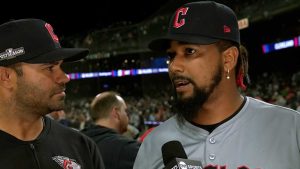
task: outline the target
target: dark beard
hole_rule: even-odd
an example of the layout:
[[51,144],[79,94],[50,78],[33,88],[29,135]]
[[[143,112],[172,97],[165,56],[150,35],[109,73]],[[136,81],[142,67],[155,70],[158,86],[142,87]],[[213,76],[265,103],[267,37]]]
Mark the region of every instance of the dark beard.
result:
[[175,86],[174,89],[175,97],[174,102],[175,100],[174,109],[174,113],[177,114],[178,119],[181,123],[185,119],[188,121],[192,121],[192,119],[196,117],[198,113],[201,109],[203,105],[207,100],[216,87],[217,87],[222,79],[223,71],[222,66],[219,66],[212,79],[212,82],[209,86],[205,87],[198,87],[192,79],[190,79],[184,78],[187,79],[194,87],[193,94],[190,98],[180,99],[180,97],[176,92]]

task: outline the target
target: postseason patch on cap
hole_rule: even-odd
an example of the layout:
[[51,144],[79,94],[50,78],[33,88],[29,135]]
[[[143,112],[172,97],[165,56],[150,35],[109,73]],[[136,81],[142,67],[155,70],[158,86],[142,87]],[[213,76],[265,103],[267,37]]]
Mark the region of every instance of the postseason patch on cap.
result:
[[0,53],[0,61],[5,60],[7,60],[15,58],[20,55],[26,54],[25,53],[25,51],[23,47],[18,47],[20,48],[12,49],[14,48],[9,48],[5,50],[5,52]]

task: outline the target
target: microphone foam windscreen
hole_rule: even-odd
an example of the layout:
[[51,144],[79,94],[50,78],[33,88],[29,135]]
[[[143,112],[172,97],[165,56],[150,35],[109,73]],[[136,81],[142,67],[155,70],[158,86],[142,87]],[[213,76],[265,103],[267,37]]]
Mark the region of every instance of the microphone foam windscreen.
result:
[[164,165],[166,165],[172,160],[176,158],[180,158],[187,159],[187,156],[184,150],[182,145],[179,141],[175,140],[171,141],[170,141],[164,144],[161,149],[162,150],[162,154]]

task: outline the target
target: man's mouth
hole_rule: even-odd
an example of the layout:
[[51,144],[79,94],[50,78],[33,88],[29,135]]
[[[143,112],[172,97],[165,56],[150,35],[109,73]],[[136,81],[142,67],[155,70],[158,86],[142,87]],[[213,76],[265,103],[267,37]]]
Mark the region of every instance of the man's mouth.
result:
[[174,81],[173,79],[174,86],[177,88],[183,87],[191,83],[189,82],[191,81],[189,81],[185,79],[175,79]]

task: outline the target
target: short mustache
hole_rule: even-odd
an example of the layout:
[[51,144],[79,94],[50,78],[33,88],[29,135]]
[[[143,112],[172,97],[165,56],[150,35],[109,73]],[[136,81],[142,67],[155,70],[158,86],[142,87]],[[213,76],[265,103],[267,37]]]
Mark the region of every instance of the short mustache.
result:
[[56,94],[62,92],[64,92],[66,90],[66,86],[65,85],[62,85],[58,86],[56,89],[55,88],[53,93]]
[[179,75],[172,75],[171,78],[172,83],[174,84],[174,81],[177,80],[184,80],[189,82],[190,83],[195,84],[193,80],[190,78],[185,76]]

